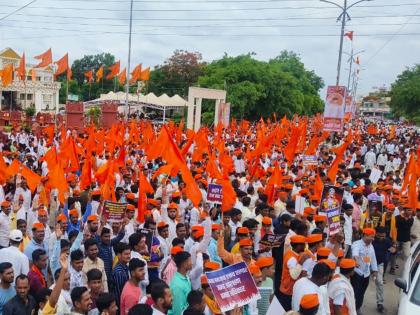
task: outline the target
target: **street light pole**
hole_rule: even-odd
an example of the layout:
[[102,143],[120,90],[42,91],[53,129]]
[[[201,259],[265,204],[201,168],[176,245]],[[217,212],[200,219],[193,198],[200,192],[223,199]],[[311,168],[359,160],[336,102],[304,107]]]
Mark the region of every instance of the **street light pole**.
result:
[[354,53],[354,50],[352,46],[351,53],[349,56],[349,60],[348,61],[350,65],[349,66],[349,73],[348,77],[347,90],[350,91],[350,84],[352,72],[352,65],[355,60],[354,57],[364,52],[366,50],[357,51],[359,52]]
[[130,12],[129,29],[129,33],[128,62],[127,67],[126,86],[126,99],[125,104],[126,108],[128,105],[128,117],[130,114],[130,106],[128,101],[129,93],[129,78],[130,70],[131,56],[131,52],[132,32],[132,25],[133,5],[133,0],[131,0],[130,3]]
[[341,9],[342,13],[338,16],[337,20],[338,22],[341,18],[341,30],[340,39],[339,54],[338,58],[337,69],[336,86],[338,86],[340,82],[341,63],[342,59],[343,43],[345,28],[346,22],[351,19],[349,13],[348,15],[348,10],[352,7],[362,2],[369,1],[373,1],[371,0],[360,0],[348,6],[347,0],[344,0],[344,4],[342,5],[339,4],[331,1],[325,0],[321,0],[319,1],[324,2],[330,4],[331,4]]

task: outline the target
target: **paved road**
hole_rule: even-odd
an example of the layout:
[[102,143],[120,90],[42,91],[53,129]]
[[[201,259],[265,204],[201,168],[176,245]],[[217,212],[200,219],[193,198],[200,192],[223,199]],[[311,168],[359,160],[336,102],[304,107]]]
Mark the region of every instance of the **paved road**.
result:
[[[385,278],[386,284],[384,284],[384,302],[385,312],[381,314],[391,315],[395,315],[398,311],[399,291],[398,287],[396,287],[394,283],[394,279],[398,277],[402,271],[403,265],[404,265],[402,261],[398,259],[397,264],[399,265],[399,269],[396,270],[396,275],[391,275],[388,273],[386,273]],[[364,305],[362,307],[362,315],[371,315],[380,314],[376,309],[376,290],[375,283],[371,278],[369,286],[365,295],[364,301]]]

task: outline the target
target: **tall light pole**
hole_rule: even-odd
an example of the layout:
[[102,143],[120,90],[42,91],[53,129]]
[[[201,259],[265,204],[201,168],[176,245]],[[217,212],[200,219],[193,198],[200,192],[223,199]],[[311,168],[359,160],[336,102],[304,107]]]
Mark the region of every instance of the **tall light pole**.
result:
[[351,19],[349,13],[348,15],[348,10],[354,6],[362,2],[369,1],[374,1],[372,0],[361,0],[357,1],[352,4],[348,5],[348,4],[347,0],[344,0],[344,4],[342,5],[339,4],[331,1],[325,0],[319,0],[322,2],[328,3],[333,5],[337,7],[342,11],[340,15],[338,16],[337,21],[341,21],[341,32],[340,39],[339,54],[338,59],[337,70],[336,85],[338,86],[340,82],[340,78],[341,64],[343,45],[343,41],[345,29],[346,22],[350,20]]
[[130,11],[129,30],[129,34],[128,53],[127,74],[126,77],[126,99],[125,104],[126,108],[128,105],[128,117],[130,114],[130,106],[128,101],[129,91],[129,77],[130,73],[131,51],[132,31],[132,25],[133,5],[133,0],[131,0],[130,3]]

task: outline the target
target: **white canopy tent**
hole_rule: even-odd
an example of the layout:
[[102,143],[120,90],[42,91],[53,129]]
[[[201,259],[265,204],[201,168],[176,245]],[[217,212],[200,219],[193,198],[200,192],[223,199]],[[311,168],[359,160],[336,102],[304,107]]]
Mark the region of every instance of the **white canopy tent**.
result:
[[[130,106],[133,110],[138,110],[144,113],[143,108],[148,108],[163,111],[163,121],[165,121],[166,115],[167,110],[179,109],[181,108],[188,107],[188,102],[178,95],[170,97],[166,94],[163,94],[159,97],[152,93],[145,94],[128,94],[128,102]],[[112,91],[106,94],[101,94],[99,98],[94,100],[89,101],[84,103],[85,106],[85,110],[93,106],[96,106],[108,101],[117,102],[119,103],[119,113],[127,113],[128,109],[125,105],[126,103],[126,93],[121,91],[116,93]]]

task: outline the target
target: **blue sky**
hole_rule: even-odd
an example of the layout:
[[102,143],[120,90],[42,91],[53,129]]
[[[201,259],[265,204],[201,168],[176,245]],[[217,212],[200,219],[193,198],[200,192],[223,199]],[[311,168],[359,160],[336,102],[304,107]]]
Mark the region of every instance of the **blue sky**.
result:
[[[163,62],[176,48],[201,52],[206,62],[222,57],[225,52],[231,56],[255,51],[257,59],[267,60],[276,56],[281,50],[292,50],[300,55],[307,68],[312,69],[323,78],[327,85],[335,83],[340,27],[336,20],[340,9],[316,0],[289,1],[283,0],[157,0],[148,1],[134,0],[134,11],[132,55],[132,65],[139,63],[152,67]],[[38,0],[5,19],[4,17],[32,0],[0,0],[0,48],[11,47],[20,52],[25,51],[28,57],[38,54],[51,47],[55,61],[67,52],[71,61],[87,54],[110,52],[120,59],[123,67],[127,64],[129,0]],[[348,23],[347,30],[354,30],[354,51],[365,50],[360,56],[361,68],[358,94],[365,94],[374,87],[391,84],[399,73],[407,67],[420,62],[420,0],[377,0],[361,3],[350,10],[351,19]],[[344,54],[341,82],[347,83],[347,58]],[[349,52],[351,48],[349,39],[344,41],[344,51]],[[336,0],[341,4],[345,0]]]

